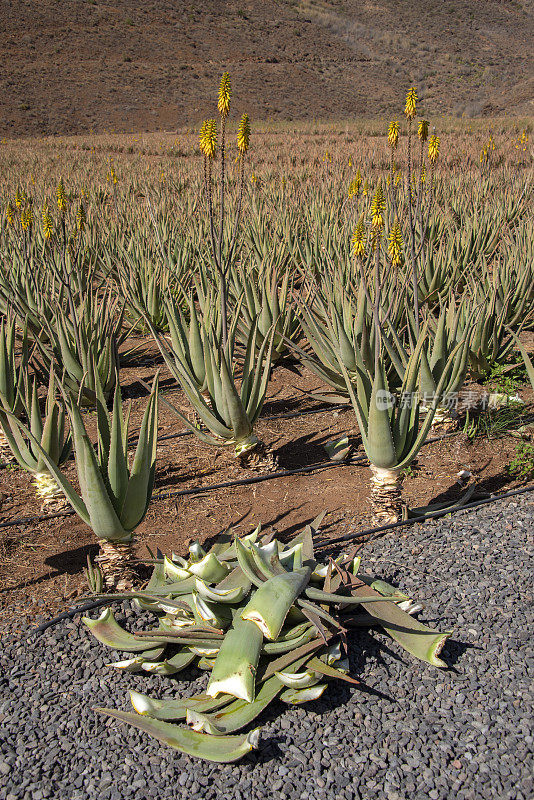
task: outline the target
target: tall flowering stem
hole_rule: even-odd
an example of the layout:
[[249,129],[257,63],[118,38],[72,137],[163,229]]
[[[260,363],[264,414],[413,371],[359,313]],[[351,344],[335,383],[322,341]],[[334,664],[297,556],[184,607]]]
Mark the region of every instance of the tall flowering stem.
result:
[[[217,108],[220,118],[220,137],[219,141],[216,120],[208,120],[203,123],[200,132],[199,145],[204,161],[203,165],[213,259],[216,271],[219,279],[222,345],[226,346],[228,342],[228,275],[236,245],[244,187],[244,164],[249,145],[250,133],[250,124],[246,113],[242,118],[238,130],[239,194],[230,238],[225,248],[226,188],[226,126],[230,111],[231,95],[231,86],[229,76],[225,71],[221,79],[218,94]],[[220,150],[219,218],[217,231],[215,224],[215,215],[213,203],[212,172],[212,161],[216,158],[217,150]]]

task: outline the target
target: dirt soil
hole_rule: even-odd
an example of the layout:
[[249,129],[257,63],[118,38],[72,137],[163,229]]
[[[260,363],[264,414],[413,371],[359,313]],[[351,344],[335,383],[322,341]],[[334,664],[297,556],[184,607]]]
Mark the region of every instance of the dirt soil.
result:
[[[363,464],[340,464],[325,469],[181,497],[154,498],[143,524],[138,529],[137,556],[148,558],[147,548],[185,555],[190,540],[208,541],[219,532],[233,526],[238,533],[252,530],[260,521],[264,528],[273,528],[282,535],[296,531],[322,511],[328,510],[322,532],[331,538],[371,527],[369,500],[369,469]],[[0,529],[0,627],[9,632],[38,617],[48,618],[66,609],[87,592],[83,571],[88,556],[94,557],[98,551],[92,532],[74,515],[38,521],[30,517],[44,513],[33,492],[28,474],[11,465],[0,471],[0,523],[29,519]],[[327,461],[323,444],[347,433],[353,445],[353,458],[364,456],[352,407],[326,407],[308,394],[322,387],[314,375],[287,362],[275,368],[262,418],[256,432],[277,456],[279,470],[290,470]],[[458,471],[469,469],[481,492],[505,491],[525,483],[525,479],[514,479],[506,470],[521,440],[509,433],[497,438],[476,437],[472,442],[462,433],[427,444],[404,482],[404,495],[410,509],[458,496],[464,491],[458,482]],[[240,468],[231,451],[205,445],[191,435],[166,438],[184,432],[184,426],[163,401],[160,405],[158,459],[155,495],[203,487],[258,475]],[[156,369],[162,367],[152,344],[141,341],[142,349],[137,352],[132,363],[121,368],[122,397],[132,399],[131,433],[134,438],[148,396],[139,379],[150,381]],[[161,385],[166,397],[186,415],[191,413],[183,395],[175,386],[166,369],[161,368]],[[531,389],[518,392],[526,402],[526,418],[533,411]],[[73,461],[65,471],[71,480],[76,480]],[[488,388],[475,385],[468,388],[481,393]],[[398,530],[400,536],[410,536],[410,528]],[[91,411],[85,417],[91,431]],[[300,414],[289,418],[278,418],[285,414]]]
[[532,1],[462,0],[419,2],[415,0],[269,0],[205,0],[200,5],[187,0],[65,0],[60,4],[51,0],[6,0],[0,4],[0,49],[4,61],[0,76],[0,136],[174,130],[193,123],[210,114],[221,73],[228,69],[234,82],[235,108],[250,113],[255,120],[342,119],[398,113],[409,86],[416,85],[426,113],[473,117],[506,114],[533,114],[533,52],[534,18]]

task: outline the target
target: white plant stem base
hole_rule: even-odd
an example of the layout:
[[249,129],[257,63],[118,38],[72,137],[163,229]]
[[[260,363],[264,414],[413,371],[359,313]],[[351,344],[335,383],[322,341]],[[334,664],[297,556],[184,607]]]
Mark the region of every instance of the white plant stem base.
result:
[[374,517],[374,521],[379,525],[391,524],[400,521],[403,517],[402,489],[403,477],[398,471],[376,467],[373,465],[369,465],[372,473],[371,482],[371,498]]
[[50,505],[59,510],[70,506],[53,476],[49,472],[34,473],[32,483],[38,496],[42,501],[43,507],[49,509]]
[[273,453],[263,442],[258,440],[256,444],[238,455],[238,459],[242,468],[252,470],[263,473],[275,472],[278,467],[278,461],[276,457]]
[[104,581],[104,589],[121,591],[131,589],[135,583],[136,575],[133,547],[134,541],[133,538],[128,542],[112,542],[107,540],[99,539],[100,552],[95,561],[101,569]]

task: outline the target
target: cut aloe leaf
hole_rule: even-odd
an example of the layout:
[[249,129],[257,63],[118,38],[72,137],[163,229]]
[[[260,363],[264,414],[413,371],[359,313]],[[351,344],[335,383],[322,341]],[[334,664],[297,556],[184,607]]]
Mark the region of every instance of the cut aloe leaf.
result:
[[232,626],[221,643],[219,652],[210,679],[206,693],[211,697],[215,697],[220,694],[229,694],[249,702],[253,702],[255,691],[255,677],[263,640],[262,634],[258,627],[252,622],[236,617]]
[[186,569],[174,563],[166,556],[164,556],[164,560],[163,562],[165,574],[167,577],[175,581],[183,580],[191,577],[191,573]]
[[300,635],[292,639],[285,640],[279,640],[272,642],[265,642],[263,646],[263,652],[270,655],[277,654],[281,655],[290,651],[315,639],[317,635],[315,628],[311,625],[308,629],[303,631]]
[[203,695],[181,700],[170,699],[158,700],[132,690],[130,690],[130,697],[132,705],[138,714],[145,715],[165,721],[172,720],[185,719],[187,708],[194,708],[201,712],[207,712],[218,709],[232,702],[234,698],[228,695],[222,695],[215,699]]
[[157,739],[170,747],[183,753],[219,763],[227,763],[236,761],[258,746],[259,738],[259,729],[254,730],[247,734],[240,736],[212,736],[158,720],[132,713],[96,707],[95,711],[125,722]]
[[244,585],[239,585],[233,588],[222,589],[218,587],[209,587],[205,582],[200,579],[196,579],[195,588],[198,593],[203,599],[224,604],[233,604],[241,602],[248,593],[250,586],[248,582]]
[[318,684],[312,687],[303,689],[287,689],[280,695],[280,699],[284,702],[288,704],[296,705],[316,700],[321,697],[327,687],[327,684]]
[[188,567],[189,572],[207,582],[212,583],[217,583],[227,576],[229,572],[229,567],[221,562],[213,553],[209,553],[200,560],[190,564]]
[[339,663],[339,668],[336,668],[323,661],[317,657],[313,657],[308,663],[308,668],[316,673],[318,673],[323,676],[341,680],[354,684],[359,684],[359,681],[346,674],[345,667],[341,661]]
[[82,620],[94,636],[102,643],[115,649],[130,652],[141,652],[147,650],[147,648],[155,648],[162,645],[161,640],[141,639],[137,638],[123,629],[116,621],[113,613],[110,608],[105,608],[96,620],[91,619],[83,616]]
[[306,596],[313,600],[325,603],[333,604],[354,605],[366,603],[378,603],[388,601],[394,598],[395,599],[403,600],[407,597],[401,593],[394,595],[390,595],[386,598],[378,593],[372,593],[369,591],[360,597],[355,595],[342,595],[323,591],[309,586],[305,591]]
[[188,649],[178,653],[170,658],[162,662],[152,661],[145,661],[142,665],[142,670],[152,674],[163,675],[173,675],[184,669],[192,663],[197,656],[193,651]]
[[215,663],[215,658],[201,657],[197,664],[198,668],[207,671],[212,671]]
[[296,673],[283,672],[279,671],[275,673],[276,678],[286,687],[296,689],[311,687],[318,683],[320,679],[314,671],[310,670]]
[[[282,682],[274,675],[262,683],[253,702],[248,703],[241,700],[237,700],[225,706],[219,711],[203,712],[198,708],[187,710],[187,722],[196,730],[203,730],[214,735],[221,735],[235,732],[250,724],[284,688]],[[300,668],[310,656],[308,654],[295,660],[293,664],[289,665],[285,674],[290,674]]]
[[[447,639],[452,633],[452,631],[442,633],[432,629],[415,619],[392,602],[376,603],[370,603],[364,600],[362,606],[378,625],[384,628],[388,634],[411,654],[423,661],[438,667],[445,668],[446,664],[439,655]],[[369,593],[369,587],[361,587],[353,590],[353,595],[356,599],[359,593],[365,594]]]
[[289,609],[309,579],[310,568],[302,568],[293,572],[289,572],[269,578],[254,594],[241,614],[241,618],[256,623],[266,639],[273,641],[278,637],[285,621]]

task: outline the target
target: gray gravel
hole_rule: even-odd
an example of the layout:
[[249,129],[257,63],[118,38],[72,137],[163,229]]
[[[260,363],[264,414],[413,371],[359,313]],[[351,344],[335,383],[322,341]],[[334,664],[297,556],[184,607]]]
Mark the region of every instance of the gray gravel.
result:
[[216,765],[183,757],[122,724],[95,716],[92,704],[128,708],[127,689],[134,687],[157,696],[198,689],[206,678],[195,671],[196,683],[118,674],[103,664],[118,657],[91,639],[77,620],[56,626],[32,642],[8,642],[0,657],[0,797],[4,800],[55,798],[112,800],[241,798],[314,799],[374,798],[422,800],[489,798],[524,800],[533,796],[532,765],[532,644],[528,637],[532,627],[532,494],[393,534],[369,545],[365,562],[369,570],[427,599],[421,618],[456,630],[443,655],[454,666],[446,672],[413,661],[385,636],[359,633],[352,650],[352,669],[370,686],[388,695],[388,699],[333,683],[321,700],[299,709],[275,704],[263,720],[262,748],[235,765]]

